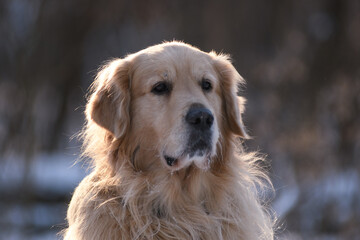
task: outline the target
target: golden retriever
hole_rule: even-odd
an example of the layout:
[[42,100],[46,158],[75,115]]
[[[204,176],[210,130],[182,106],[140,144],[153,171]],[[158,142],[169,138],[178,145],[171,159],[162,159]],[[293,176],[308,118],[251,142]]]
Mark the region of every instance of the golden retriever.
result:
[[96,77],[86,109],[87,124],[83,131],[84,145],[84,155],[92,159],[93,169],[92,173],[84,179],[76,189],[69,206],[67,217],[69,227],[64,231],[65,239],[147,239],[190,239],[199,240],[242,239],[273,239],[273,221],[260,202],[257,191],[266,177],[263,173],[255,168],[255,162],[262,159],[253,153],[245,153],[237,142],[240,138],[247,138],[241,116],[244,100],[236,95],[238,84],[243,84],[243,80],[231,63],[227,54],[206,53],[187,44],[175,41],[152,46],[122,59],[113,60],[103,67]]

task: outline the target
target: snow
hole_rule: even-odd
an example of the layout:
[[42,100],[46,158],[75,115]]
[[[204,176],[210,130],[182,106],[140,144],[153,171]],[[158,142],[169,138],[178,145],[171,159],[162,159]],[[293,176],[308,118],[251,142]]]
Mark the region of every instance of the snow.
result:
[[56,153],[54,154],[42,154],[37,157],[32,164],[30,172],[32,181],[34,188],[35,188],[41,191],[47,192],[64,193],[71,192],[86,175],[84,170],[81,166],[81,164],[75,164],[78,157],[75,155],[70,155],[62,153]]
[[15,155],[2,159],[0,167],[0,194],[7,193],[16,197],[11,201],[0,201],[0,211],[1,215],[0,222],[0,239],[8,239],[12,240],[31,239],[42,240],[59,239],[61,238],[57,235],[66,225],[65,217],[67,208],[67,203],[54,201],[46,202],[24,202],[16,196],[21,194],[25,181],[30,181],[31,192],[44,196],[51,199],[51,196],[69,196],[82,179],[86,176],[86,166],[80,162],[76,163],[79,157],[71,152],[63,152],[47,153],[39,154],[31,160],[29,168],[25,167],[25,159]]
[[32,158],[28,175],[28,179],[24,179],[26,175],[27,177],[25,159],[15,155],[5,158],[0,166],[0,189],[5,192],[14,191],[14,189],[21,189],[22,185],[25,181],[31,181],[31,187],[36,191],[48,193],[65,194],[71,192],[86,175],[86,167],[80,163],[75,164],[78,159],[77,155],[64,152],[54,152],[56,153],[47,154],[43,153],[38,155],[33,159]]
[[297,185],[293,185],[295,186],[289,186],[283,190],[273,203],[273,208],[275,212],[276,212],[279,219],[283,218],[289,211],[295,207],[298,201],[300,193],[300,191]]

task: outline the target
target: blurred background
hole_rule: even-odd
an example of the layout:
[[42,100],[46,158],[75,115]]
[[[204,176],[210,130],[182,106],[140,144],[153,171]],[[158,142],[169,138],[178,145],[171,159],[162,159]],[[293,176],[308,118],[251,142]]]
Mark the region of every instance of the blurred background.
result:
[[65,227],[65,217],[67,206],[74,188],[88,172],[85,163],[74,164],[78,158],[81,142],[71,136],[81,130],[84,120],[85,95],[99,66],[106,60],[128,54],[165,40],[182,40],[206,51],[214,50],[231,54],[236,68],[247,81],[247,87],[241,92],[248,100],[244,121],[254,139],[246,142],[247,149],[265,152],[271,165],[270,173],[276,192],[272,204],[281,224],[278,239],[360,239],[360,0],[327,1],[269,0],[230,1],[202,0],[196,1],[164,0],[152,1],[110,0],[106,1],[90,0],[0,0],[0,239],[58,239],[57,233]]

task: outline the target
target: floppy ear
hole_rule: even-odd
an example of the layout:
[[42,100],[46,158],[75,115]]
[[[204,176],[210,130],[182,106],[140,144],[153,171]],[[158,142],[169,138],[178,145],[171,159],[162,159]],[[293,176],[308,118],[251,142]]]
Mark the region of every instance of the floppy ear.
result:
[[86,107],[86,114],[88,121],[92,121],[112,133],[115,137],[119,139],[124,137],[130,125],[130,113],[129,115],[130,102],[129,61],[117,59],[104,66],[102,70],[98,74],[94,82],[93,88],[93,92]]
[[243,79],[231,63],[227,55],[218,55],[212,51],[211,55],[215,57],[215,67],[217,70],[219,75],[222,95],[223,101],[223,105],[225,112],[226,120],[229,126],[231,131],[235,134],[240,136],[243,138],[249,138],[246,132],[241,116],[244,110],[245,99],[237,96],[238,85],[244,83]]

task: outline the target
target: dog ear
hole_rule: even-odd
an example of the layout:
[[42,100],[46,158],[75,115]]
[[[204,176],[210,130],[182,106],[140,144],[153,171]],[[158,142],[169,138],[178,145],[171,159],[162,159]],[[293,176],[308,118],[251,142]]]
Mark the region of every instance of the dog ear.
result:
[[124,137],[130,125],[130,115],[129,111],[130,105],[130,91],[129,68],[130,63],[127,60],[117,59],[104,66],[97,76],[92,87],[93,89],[93,93],[90,98],[86,108],[86,114],[88,121],[92,121],[112,133],[116,138],[120,139]]
[[215,61],[215,68],[217,69],[220,80],[221,90],[226,119],[231,131],[235,134],[247,139],[249,137],[246,132],[245,127],[242,121],[241,115],[244,110],[245,99],[237,96],[238,85],[244,84],[244,80],[236,70],[229,59],[229,56],[220,54],[220,56],[213,52],[209,53],[214,57]]

